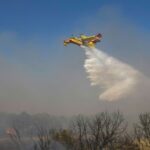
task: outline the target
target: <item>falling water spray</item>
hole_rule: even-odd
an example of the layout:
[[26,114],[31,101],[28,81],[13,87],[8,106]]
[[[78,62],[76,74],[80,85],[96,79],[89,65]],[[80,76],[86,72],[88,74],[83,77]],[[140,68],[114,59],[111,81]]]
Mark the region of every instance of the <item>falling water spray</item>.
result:
[[99,98],[100,100],[104,100],[111,101],[118,100],[129,94],[134,88],[136,85],[138,81],[138,78],[139,72],[127,64],[124,63],[118,60],[95,48],[90,48],[83,46],[81,47],[85,50],[86,58],[84,66],[88,75],[89,80],[90,78],[91,84],[92,85],[98,85],[100,88],[100,94]]

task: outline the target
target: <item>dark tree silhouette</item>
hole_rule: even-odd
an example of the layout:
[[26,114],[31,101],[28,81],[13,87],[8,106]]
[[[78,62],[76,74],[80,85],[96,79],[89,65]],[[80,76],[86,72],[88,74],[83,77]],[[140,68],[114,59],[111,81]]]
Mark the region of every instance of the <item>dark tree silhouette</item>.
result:
[[51,150],[51,134],[50,130],[47,129],[42,127],[36,126],[37,128],[37,139],[34,140],[34,150]]
[[139,116],[139,122],[135,124],[134,128],[136,139],[140,146],[141,147],[143,148],[148,147],[150,150],[150,113],[141,113]]

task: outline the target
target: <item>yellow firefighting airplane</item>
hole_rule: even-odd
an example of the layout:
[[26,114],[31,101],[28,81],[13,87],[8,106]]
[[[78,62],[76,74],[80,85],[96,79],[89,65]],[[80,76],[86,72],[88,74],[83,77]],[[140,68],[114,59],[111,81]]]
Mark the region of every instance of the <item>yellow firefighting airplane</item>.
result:
[[99,34],[91,36],[80,35],[80,37],[72,37],[64,41],[64,46],[66,46],[71,43],[75,44],[79,46],[83,45],[84,46],[90,47],[91,48],[95,47],[95,45],[96,43],[101,41],[102,37],[102,36],[99,32]]

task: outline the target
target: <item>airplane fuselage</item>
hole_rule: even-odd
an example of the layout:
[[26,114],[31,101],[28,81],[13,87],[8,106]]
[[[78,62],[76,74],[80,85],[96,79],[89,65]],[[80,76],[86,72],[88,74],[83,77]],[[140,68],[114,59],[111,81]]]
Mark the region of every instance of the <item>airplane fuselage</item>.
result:
[[95,45],[96,43],[101,41],[102,37],[101,34],[98,34],[94,36],[88,36],[82,35],[78,38],[79,37],[73,37],[68,39],[64,41],[64,44],[65,46],[71,43],[75,44],[79,46],[83,45],[89,47],[95,47]]

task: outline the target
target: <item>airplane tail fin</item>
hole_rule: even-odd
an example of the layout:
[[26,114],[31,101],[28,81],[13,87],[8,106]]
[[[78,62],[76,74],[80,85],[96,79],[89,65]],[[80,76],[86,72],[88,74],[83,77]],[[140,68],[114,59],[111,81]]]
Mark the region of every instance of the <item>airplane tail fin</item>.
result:
[[100,33],[96,35],[97,37],[101,38],[102,36]]

